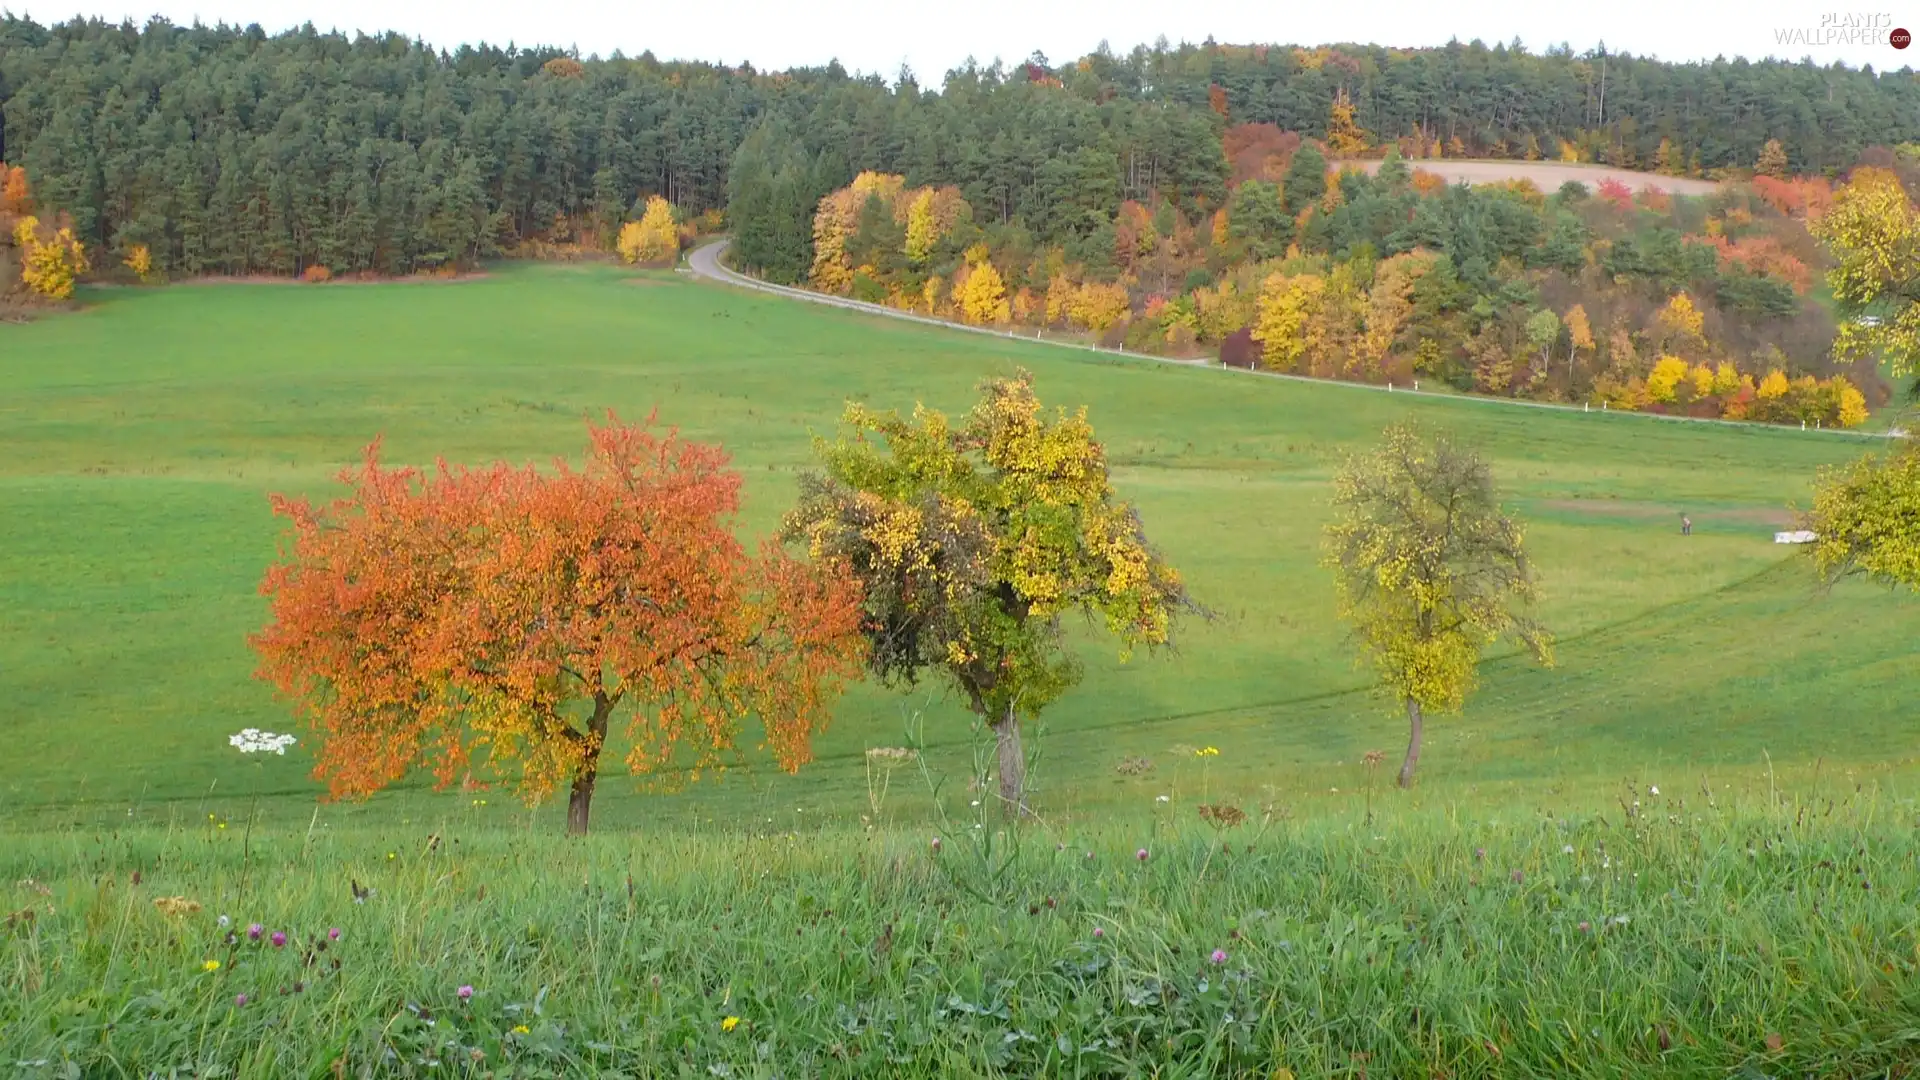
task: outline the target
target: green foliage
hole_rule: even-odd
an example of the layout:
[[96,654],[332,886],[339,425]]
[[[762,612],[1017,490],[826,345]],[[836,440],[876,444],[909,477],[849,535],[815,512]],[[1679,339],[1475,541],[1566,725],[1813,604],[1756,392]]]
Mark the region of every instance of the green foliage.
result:
[[1326,190],[1327,161],[1319,150],[1310,143],[1295,152],[1290,161],[1281,187],[1285,209],[1290,215],[1297,215],[1320,199]]
[[1238,185],[1228,204],[1229,235],[1244,245],[1249,258],[1259,260],[1277,258],[1284,253],[1293,236],[1294,222],[1283,205],[1279,190],[1274,184],[1253,180]]

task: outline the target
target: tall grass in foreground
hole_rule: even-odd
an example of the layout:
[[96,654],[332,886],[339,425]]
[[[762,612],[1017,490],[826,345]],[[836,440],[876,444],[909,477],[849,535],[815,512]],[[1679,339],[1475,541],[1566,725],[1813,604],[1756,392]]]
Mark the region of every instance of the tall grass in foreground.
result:
[[1370,822],[1170,814],[1064,833],[1033,825],[1016,836],[966,823],[943,835],[853,831],[607,834],[581,840],[479,827],[427,831],[251,830],[239,821],[98,835],[43,833],[12,837],[0,859],[9,918],[0,933],[0,1064],[28,1076],[717,1076],[1056,1077],[1903,1076],[1920,1057],[1920,869],[1913,802],[1850,789],[1827,798],[1729,805],[1726,794],[1634,787],[1608,812],[1567,818],[1520,810],[1474,819],[1377,804]]

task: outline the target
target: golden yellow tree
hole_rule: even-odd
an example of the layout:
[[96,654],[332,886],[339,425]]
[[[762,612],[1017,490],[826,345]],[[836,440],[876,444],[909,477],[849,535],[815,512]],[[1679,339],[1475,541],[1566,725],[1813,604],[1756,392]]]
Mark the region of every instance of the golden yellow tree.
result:
[[1693,388],[1693,393],[1696,398],[1708,397],[1713,394],[1716,381],[1715,374],[1712,368],[1703,363],[1694,366],[1689,372],[1687,377]]
[[1009,320],[1010,312],[1003,279],[991,262],[983,258],[971,266],[959,288],[958,305],[965,320],[971,324],[1003,323]]
[[1286,275],[1277,273],[1270,276],[1263,285],[1257,307],[1257,315],[1251,336],[1262,345],[1264,366],[1281,371],[1293,370],[1308,352],[1309,343],[1306,331],[1318,308],[1326,284],[1323,278],[1315,274]]
[[1126,287],[1117,283],[1086,283],[1074,290],[1068,302],[1067,312],[1069,320],[1098,334],[1126,319],[1130,306]]
[[1654,402],[1671,403],[1675,400],[1677,388],[1680,382],[1688,378],[1690,369],[1686,361],[1676,356],[1661,356],[1646,380],[1646,387]]
[[[808,279],[816,289],[845,295],[851,290],[855,269],[849,262],[844,246],[856,231],[860,213],[870,195],[877,195],[899,221],[906,217],[904,176],[867,171],[859,174],[849,186],[824,196],[817,207],[813,223],[815,255]],[[932,206],[936,222],[942,213],[942,193],[936,193]]]
[[676,256],[679,249],[679,231],[674,219],[673,206],[665,199],[657,195],[648,197],[641,221],[623,223],[617,242],[617,248],[624,261],[630,264],[658,262]]
[[46,235],[37,217],[25,215],[15,223],[14,241],[21,254],[21,279],[30,291],[49,299],[64,300],[72,297],[76,280],[90,269],[83,245],[73,237],[71,228],[62,227]]
[[1790,383],[1786,375],[1778,369],[1773,369],[1760,382],[1756,391],[1756,396],[1763,401],[1776,401],[1784,397],[1790,389]]
[[1413,311],[1413,292],[1418,282],[1438,265],[1438,256],[1426,251],[1413,251],[1390,257],[1378,265],[1368,297],[1362,352],[1368,362],[1378,367],[1391,352],[1411,322]]
[[905,253],[915,265],[924,264],[939,238],[939,230],[933,214],[934,191],[929,188],[921,191],[914,199],[908,212],[905,243]]
[[128,251],[122,263],[143,282],[149,280],[152,272],[151,254],[147,244],[133,244]]
[[1351,157],[1364,153],[1371,145],[1371,134],[1359,127],[1354,117],[1355,110],[1344,88],[1341,88],[1331,106],[1326,144],[1331,155],[1337,157]]
[[1730,396],[1738,393],[1742,384],[1741,374],[1733,363],[1723,360],[1715,369],[1712,380],[1710,392],[1717,396]]

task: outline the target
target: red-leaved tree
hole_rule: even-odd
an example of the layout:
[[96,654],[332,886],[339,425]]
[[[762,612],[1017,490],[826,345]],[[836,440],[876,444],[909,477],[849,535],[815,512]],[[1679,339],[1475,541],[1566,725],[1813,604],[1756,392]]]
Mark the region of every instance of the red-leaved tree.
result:
[[601,757],[615,713],[625,714],[629,769],[638,777],[714,767],[734,747],[744,718],[757,716],[775,760],[790,772],[811,758],[810,737],[828,722],[827,703],[864,660],[859,586],[838,566],[796,560],[772,542],[752,558],[729,530],[742,485],[722,450],[610,420],[592,428],[585,469],[559,464],[548,474],[499,462],[483,469],[382,467],[373,443],[360,467],[342,473],[353,495],[324,507],[276,495],[274,510],[292,521],[291,547],[262,581],[274,617],[251,641],[263,659],[259,673],[290,697],[321,738],[316,775],[335,797],[368,796],[418,767],[430,767],[444,788],[480,754],[497,774],[517,760],[520,791],[531,803],[570,783],[568,831],[585,833]]

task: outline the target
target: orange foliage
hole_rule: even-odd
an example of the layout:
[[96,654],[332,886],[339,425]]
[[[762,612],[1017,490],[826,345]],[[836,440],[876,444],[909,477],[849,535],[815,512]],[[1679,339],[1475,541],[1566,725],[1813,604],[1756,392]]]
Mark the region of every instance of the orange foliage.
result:
[[1152,252],[1159,239],[1152,223],[1152,216],[1145,206],[1134,200],[1126,200],[1121,205],[1115,221],[1115,253],[1118,263],[1124,268],[1131,269],[1139,258]]
[[1670,195],[1663,189],[1656,187],[1650,186],[1641,189],[1636,198],[1640,205],[1650,210],[1658,212],[1665,212],[1671,208],[1672,202]]
[[1228,117],[1228,110],[1226,92],[1224,88],[1215,84],[1209,86],[1208,94],[1209,106],[1214,112],[1223,117]]
[[1785,180],[1759,174],[1753,178],[1753,189],[1762,199],[1782,212],[1795,217],[1820,216],[1831,203],[1833,194],[1831,183],[1823,178],[1816,177]]
[[1710,235],[1704,239],[1716,249],[1722,267],[1736,263],[1752,271],[1777,278],[1791,285],[1796,293],[1804,295],[1810,286],[1811,270],[1803,261],[1788,251],[1776,237],[1769,235],[1747,237],[1736,242],[1730,241],[1723,235]]
[[8,219],[33,213],[33,203],[25,170],[19,166],[8,167],[0,164],[0,219]]
[[301,275],[301,281],[312,283],[319,283],[329,281],[333,276],[329,268],[319,263],[307,266]]
[[1446,180],[1438,174],[1427,170],[1416,168],[1411,173],[1411,182],[1415,191],[1423,196],[1443,191],[1447,185]]
[[546,62],[542,68],[544,72],[558,78],[580,79],[584,76],[584,66],[577,60],[567,57],[557,57]]
[[497,769],[519,759],[521,794],[535,800],[571,780],[570,830],[582,831],[612,713],[625,707],[632,773],[649,776],[674,765],[678,748],[688,746],[695,776],[733,748],[744,716],[758,715],[773,757],[790,772],[810,758],[810,737],[828,721],[827,702],[842,680],[860,671],[860,595],[843,567],[797,562],[775,545],[750,558],[728,526],[738,507],[741,481],[721,450],[610,420],[590,429],[590,453],[584,470],[558,463],[549,474],[500,462],[482,469],[382,467],[375,441],[361,466],[340,475],[354,493],[325,507],[276,495],[274,511],[292,522],[288,557],[268,569],[260,590],[270,600],[272,622],[250,641],[263,659],[258,673],[291,698],[322,738],[315,774],[334,797],[371,795],[419,766],[433,769],[442,788],[460,778],[477,750]]
[[1302,140],[1297,133],[1282,130],[1270,123],[1247,123],[1229,127],[1222,135],[1222,148],[1230,169],[1228,184],[1230,188],[1250,179],[1277,180],[1283,178],[1286,165]]

